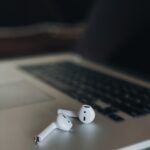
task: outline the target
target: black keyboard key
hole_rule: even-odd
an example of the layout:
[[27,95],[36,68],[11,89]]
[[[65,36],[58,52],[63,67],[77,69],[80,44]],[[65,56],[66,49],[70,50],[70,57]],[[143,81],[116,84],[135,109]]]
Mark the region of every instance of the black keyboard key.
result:
[[101,107],[97,105],[91,105],[92,107],[100,113],[104,115],[104,109]]
[[116,114],[113,114],[109,115],[109,118],[113,120],[113,121],[120,122],[124,121],[124,119],[118,115]]
[[118,109],[110,106],[111,107],[107,107],[103,109],[103,113],[106,115],[114,114],[115,113],[119,111]]

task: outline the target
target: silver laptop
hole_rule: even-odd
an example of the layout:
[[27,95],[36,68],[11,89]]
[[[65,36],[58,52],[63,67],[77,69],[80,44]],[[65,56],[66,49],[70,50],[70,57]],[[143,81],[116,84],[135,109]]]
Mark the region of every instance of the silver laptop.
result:
[[[1,62],[0,69],[0,134],[0,150],[7,150],[11,149],[16,150],[63,150],[74,150],[79,149],[83,150],[92,149],[98,150],[99,149],[115,149],[138,143],[149,139],[150,137],[149,131],[150,117],[148,114],[149,103],[147,101],[148,90],[149,84],[141,80],[123,74],[106,67],[102,65],[98,65],[84,59],[79,56],[72,54],[62,54],[58,55],[38,57],[28,59],[6,62]],[[96,119],[92,124],[86,125],[80,123],[79,120],[73,120],[73,129],[69,132],[65,132],[58,130],[56,130],[43,141],[37,145],[34,142],[34,136],[40,132],[48,125],[56,119],[56,113],[58,108],[61,108],[78,111],[82,104],[90,104],[96,110]],[[136,99],[130,102],[130,94]],[[143,100],[139,97],[143,95]],[[128,90],[132,90],[129,93]]]
[[[109,57],[104,57],[104,52],[108,49],[95,51],[90,46],[82,47],[82,51],[81,49],[73,53],[66,53],[54,55],[48,55],[8,61],[1,61],[0,66],[0,150],[96,150],[103,149],[101,150],[123,149],[142,149],[150,147],[149,137],[150,139],[150,99],[150,85],[146,78],[138,77],[132,74],[131,70],[137,72],[148,74],[147,70],[137,64],[130,65],[130,60],[127,56],[126,59],[119,59],[115,61]],[[60,130],[54,130],[43,142],[36,144],[34,142],[34,136],[36,135],[52,122],[54,122],[56,118],[58,108],[78,111],[82,104],[89,104],[96,110],[96,118],[94,122],[87,125],[83,124],[77,119],[72,120],[73,124],[73,129],[69,132],[64,132]],[[103,44],[107,41],[103,41],[97,45]],[[95,36],[95,40],[100,38]],[[96,28],[91,32],[95,32]]]

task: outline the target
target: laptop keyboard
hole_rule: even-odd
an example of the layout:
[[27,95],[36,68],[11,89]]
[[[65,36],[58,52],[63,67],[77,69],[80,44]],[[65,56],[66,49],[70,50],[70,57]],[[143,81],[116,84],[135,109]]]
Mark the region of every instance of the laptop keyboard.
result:
[[121,116],[119,116],[119,112],[123,112],[132,117],[137,117],[145,115],[150,113],[150,90],[132,83],[107,75],[70,62],[62,62],[60,63],[49,63],[37,65],[25,66],[21,66],[21,70],[22,69],[29,73],[48,84],[60,90],[66,94],[79,101],[82,103],[91,105],[95,109],[100,113],[113,120],[117,122],[123,121],[126,119]]

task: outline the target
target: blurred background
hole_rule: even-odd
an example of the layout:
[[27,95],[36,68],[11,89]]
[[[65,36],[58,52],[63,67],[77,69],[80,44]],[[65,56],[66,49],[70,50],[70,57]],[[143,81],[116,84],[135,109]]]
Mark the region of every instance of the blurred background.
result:
[[85,29],[87,24],[87,19],[94,4],[97,0],[78,0],[74,1],[66,0],[60,1],[62,0],[21,0],[23,1],[17,0],[1,0],[0,3],[0,59],[11,58],[46,53],[58,52],[67,51],[71,51],[75,44],[77,43]]

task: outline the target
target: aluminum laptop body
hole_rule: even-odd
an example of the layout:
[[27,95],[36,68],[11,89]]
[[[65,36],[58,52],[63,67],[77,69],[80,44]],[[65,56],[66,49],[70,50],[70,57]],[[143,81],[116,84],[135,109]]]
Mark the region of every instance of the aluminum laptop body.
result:
[[[149,115],[145,115],[141,117],[134,118],[121,111],[117,113],[126,120],[119,122],[114,121],[102,114],[96,111],[96,117],[95,121],[91,124],[87,125],[82,124],[77,120],[73,120],[73,129],[69,132],[64,132],[57,129],[42,142],[37,145],[35,145],[33,138],[37,134],[41,131],[48,125],[56,119],[56,113],[58,108],[62,108],[74,110],[79,110],[80,106],[83,104],[78,101],[74,99],[57,89],[45,83],[26,72],[20,69],[20,66],[25,66],[36,65],[40,64],[61,62],[62,63],[65,61],[74,63],[85,67],[90,68],[108,75],[116,77],[141,86],[149,88],[149,83],[137,79],[120,73],[104,66],[95,64],[84,59],[76,55],[72,54],[61,54],[59,55],[47,56],[24,59],[11,61],[7,61],[1,62],[0,67],[0,89],[1,94],[0,103],[0,149],[5,150],[13,149],[14,150],[58,150],[67,150],[65,149],[72,150],[80,149],[85,150],[97,150],[101,149],[108,150],[121,148],[130,145],[138,143],[142,141],[148,140],[150,137],[149,131],[150,117]],[[100,101],[98,105],[101,105]]]

